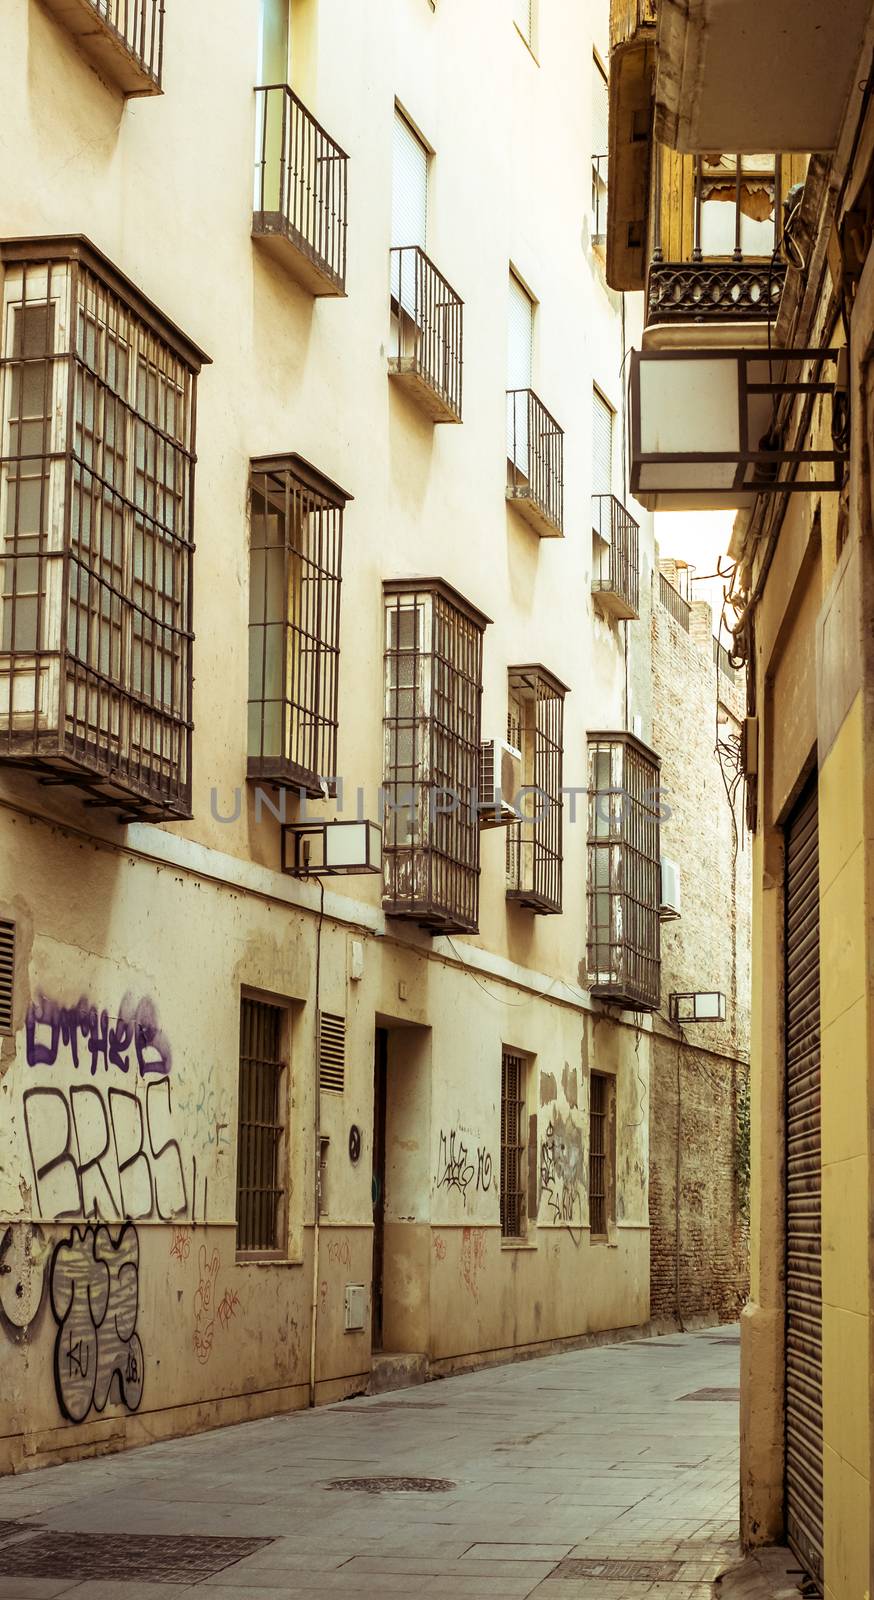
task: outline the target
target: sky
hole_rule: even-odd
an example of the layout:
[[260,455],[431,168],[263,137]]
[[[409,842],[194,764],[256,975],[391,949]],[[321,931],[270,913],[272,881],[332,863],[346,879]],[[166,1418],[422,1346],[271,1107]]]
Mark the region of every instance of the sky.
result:
[[657,513],[653,521],[661,558],[684,560],[694,568],[691,599],[708,600],[713,608],[714,633],[718,630],[724,584],[722,580],[708,576],[716,573],[718,558],[726,554],[731,537],[735,512],[729,511]]

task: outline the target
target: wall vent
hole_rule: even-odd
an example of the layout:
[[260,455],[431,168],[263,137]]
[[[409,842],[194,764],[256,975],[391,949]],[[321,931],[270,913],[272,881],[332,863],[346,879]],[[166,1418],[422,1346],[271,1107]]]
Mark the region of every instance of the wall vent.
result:
[[324,1092],[343,1093],[345,1085],[345,1037],[346,1023],[343,1017],[328,1013],[319,1013],[319,1078],[320,1090]]
[[15,924],[7,920],[0,920],[0,1034],[9,1034],[13,1032],[13,1014],[15,951]]

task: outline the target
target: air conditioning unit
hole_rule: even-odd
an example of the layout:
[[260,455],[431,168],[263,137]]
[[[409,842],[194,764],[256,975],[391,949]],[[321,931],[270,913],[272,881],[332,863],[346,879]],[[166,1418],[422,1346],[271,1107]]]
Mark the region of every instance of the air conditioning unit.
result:
[[681,916],[681,879],[679,866],[667,858],[661,856],[660,869],[661,886],[660,893],[659,916],[662,921],[673,920]]
[[481,743],[479,769],[479,824],[482,829],[509,825],[520,820],[522,814],[513,804],[522,786],[522,752],[502,739],[490,739]]

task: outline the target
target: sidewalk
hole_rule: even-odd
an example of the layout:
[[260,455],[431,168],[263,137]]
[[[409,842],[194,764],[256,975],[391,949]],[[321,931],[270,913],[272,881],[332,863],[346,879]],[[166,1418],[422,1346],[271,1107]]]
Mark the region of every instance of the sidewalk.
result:
[[272,1600],[276,1597],[480,1597],[547,1600],[706,1600],[714,1577],[737,1556],[737,1330],[727,1328],[600,1347],[482,1371],[399,1393],[382,1395],[0,1480],[0,1600],[175,1600],[194,1595],[220,1600]]

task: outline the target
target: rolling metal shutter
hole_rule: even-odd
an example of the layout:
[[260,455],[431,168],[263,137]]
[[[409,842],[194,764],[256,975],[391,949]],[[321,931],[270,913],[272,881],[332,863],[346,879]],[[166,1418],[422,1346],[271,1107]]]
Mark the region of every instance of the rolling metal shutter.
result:
[[614,412],[597,389],[593,389],[593,467],[592,490],[593,495],[612,493],[613,431]]
[[817,792],[815,782],[795,811],[786,829],[785,923],[786,1001],[786,1302],[785,1357],[785,1516],[788,1542],[813,1578],[822,1584],[823,1518],[821,1223],[819,901]]
[[392,202],[392,247],[418,246],[424,249],[426,245],[427,207],[428,151],[400,111],[396,109],[394,124]]

